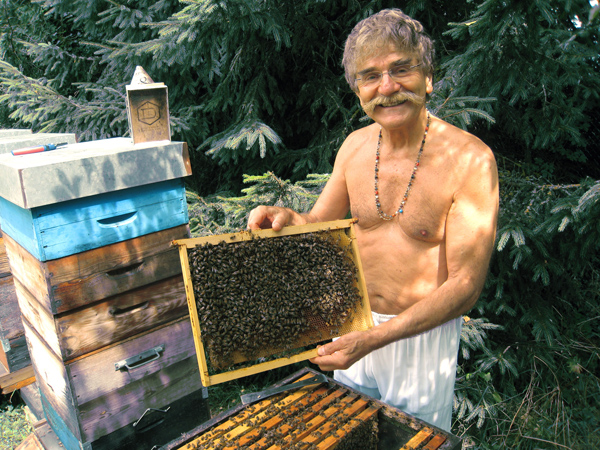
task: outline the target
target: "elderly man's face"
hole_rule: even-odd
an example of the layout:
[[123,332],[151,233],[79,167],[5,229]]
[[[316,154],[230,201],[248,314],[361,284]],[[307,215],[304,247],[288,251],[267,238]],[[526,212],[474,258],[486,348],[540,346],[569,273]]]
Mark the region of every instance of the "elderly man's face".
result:
[[[386,49],[375,56],[369,57],[358,64],[358,72],[357,77],[362,79],[358,82],[358,89],[357,94],[367,115],[385,128],[392,129],[407,124],[407,120],[415,117],[425,105],[426,94],[430,94],[433,90],[432,80],[431,76],[425,75],[420,66],[412,67],[421,63],[414,54],[398,51],[393,45],[389,45]],[[376,77],[378,73],[383,73],[381,80],[369,85],[367,81]],[[389,75],[389,70],[393,73],[396,79]]]

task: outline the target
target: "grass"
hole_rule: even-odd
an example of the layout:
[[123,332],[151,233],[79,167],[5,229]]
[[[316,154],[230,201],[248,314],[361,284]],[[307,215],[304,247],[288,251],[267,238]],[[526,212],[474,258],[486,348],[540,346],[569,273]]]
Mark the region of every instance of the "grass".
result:
[[0,449],[6,450],[10,450],[14,449],[28,437],[33,430],[26,416],[24,409],[25,405],[18,393],[0,396]]

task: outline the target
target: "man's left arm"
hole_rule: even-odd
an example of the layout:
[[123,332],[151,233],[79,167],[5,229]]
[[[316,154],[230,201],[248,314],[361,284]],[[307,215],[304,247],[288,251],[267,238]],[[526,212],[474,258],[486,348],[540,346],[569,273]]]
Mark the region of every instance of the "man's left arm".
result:
[[324,370],[345,369],[367,354],[392,342],[418,334],[434,328],[465,313],[474,306],[483,288],[488,270],[489,262],[494,246],[497,222],[499,198],[497,169],[492,152],[482,143],[477,149],[470,151],[463,184],[456,189],[452,205],[449,211],[446,223],[446,257],[448,272],[448,279],[429,295],[392,319],[368,331],[350,333],[320,348],[318,357],[310,360]]
[[448,272],[447,280],[429,297],[415,304],[414,319],[408,321],[416,328],[408,333],[413,335],[436,327],[469,311],[475,304],[484,286],[495,241],[499,203],[499,191],[497,167],[492,152],[487,146],[480,144],[477,150],[469,152],[469,162],[466,166],[466,174],[463,185],[456,190],[446,223],[446,261]]

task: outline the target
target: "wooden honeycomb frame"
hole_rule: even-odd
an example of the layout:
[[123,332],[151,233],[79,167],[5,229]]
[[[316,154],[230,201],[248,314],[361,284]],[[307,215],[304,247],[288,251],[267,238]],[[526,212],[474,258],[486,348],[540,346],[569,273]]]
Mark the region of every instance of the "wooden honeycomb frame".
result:
[[[464,445],[459,437],[440,429],[402,411],[342,384],[309,367],[305,367],[268,388],[265,395],[234,407],[217,415],[162,447],[161,450],[214,450],[223,448],[234,449],[244,448],[257,449],[308,448],[322,450],[335,450],[365,448],[409,450],[460,450]],[[308,378],[313,381],[302,384]],[[375,431],[376,439],[372,438]]]
[[317,348],[306,350],[296,354],[277,358],[269,361],[254,364],[248,367],[234,369],[210,375],[205,348],[201,338],[202,334],[195,296],[188,255],[188,250],[201,245],[210,244],[215,245],[223,242],[233,244],[258,238],[272,238],[318,232],[324,232],[328,234],[343,234],[348,241],[347,250],[357,270],[357,286],[362,300],[358,314],[353,314],[349,320],[348,327],[340,327],[342,332],[337,335],[332,333],[330,337],[336,337],[350,330],[366,330],[373,326],[371,311],[354,231],[354,219],[336,221],[286,227],[279,231],[273,231],[272,229],[245,231],[234,233],[187,239],[173,241],[173,245],[178,246],[191,322],[200,372],[201,379],[204,386],[209,386],[281,367],[312,358],[317,356]]

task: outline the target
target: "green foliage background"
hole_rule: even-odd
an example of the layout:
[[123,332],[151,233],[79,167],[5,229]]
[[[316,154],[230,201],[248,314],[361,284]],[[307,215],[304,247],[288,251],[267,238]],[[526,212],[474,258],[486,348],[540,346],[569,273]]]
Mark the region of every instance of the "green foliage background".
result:
[[0,5],[0,127],[76,133],[81,141],[128,135],[124,90],[138,65],[168,86],[173,139],[186,141],[192,150],[193,175],[188,181],[190,224],[195,235],[218,233],[244,228],[246,213],[257,204],[280,204],[307,211],[327,179],[338,148],[349,132],[368,123],[345,82],[340,62],[344,40],[355,22],[385,7],[397,6],[423,23],[436,42],[437,62],[435,89],[428,106],[434,114],[481,137],[495,151],[501,174],[501,208],[497,245],[484,294],[465,325],[456,393],[454,432],[464,437],[467,448],[574,449],[600,448],[599,374],[600,274],[598,268],[600,169],[599,48],[600,15],[587,0],[412,0],[401,1],[317,0],[161,0],[157,1],[101,0],[4,0]]

